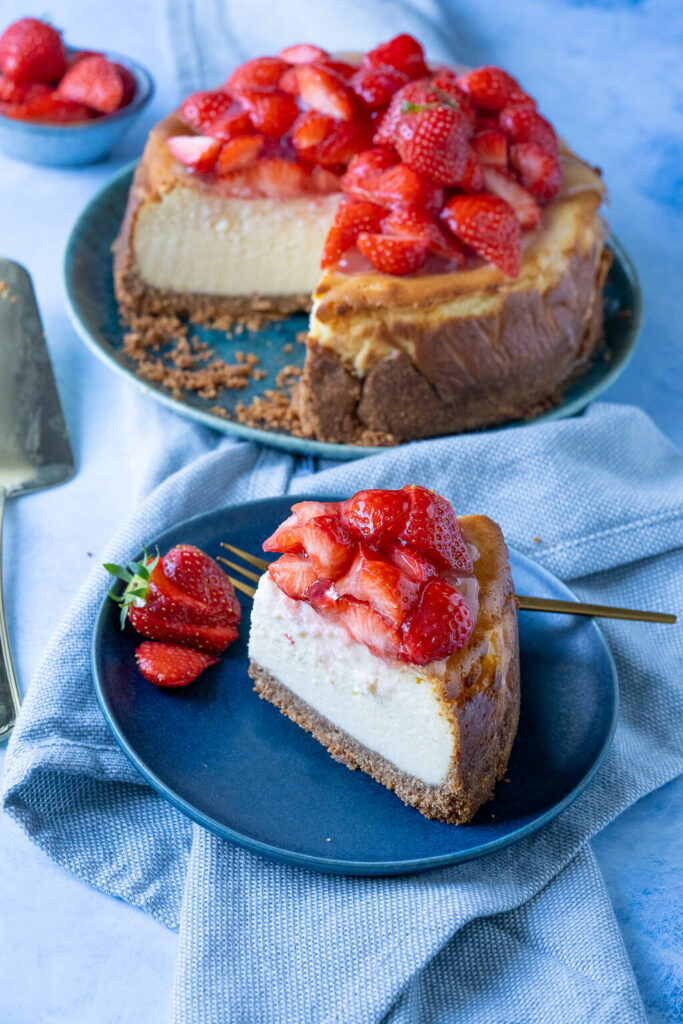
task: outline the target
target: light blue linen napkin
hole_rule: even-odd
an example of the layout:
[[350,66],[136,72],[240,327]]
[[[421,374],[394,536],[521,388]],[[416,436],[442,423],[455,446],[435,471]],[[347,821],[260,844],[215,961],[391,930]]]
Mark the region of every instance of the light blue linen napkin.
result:
[[[90,883],[147,911],[180,933],[173,1024],[286,1021],[290,1024],[405,1022],[637,1022],[645,1019],[637,989],[588,839],[632,802],[680,773],[683,762],[680,673],[683,645],[682,628],[605,622],[604,629],[619,668],[621,716],[610,754],[584,794],[552,823],[509,849],[474,862],[419,876],[379,879],[326,876],[269,862],[194,827],[143,783],[110,736],[95,700],[88,663],[93,621],[108,584],[102,569],[92,572],[50,646],[25,701],[7,756],[3,806],[52,858]],[[217,448],[211,431],[193,434],[192,461],[163,479],[103,553],[101,560],[123,561],[141,542],[188,515],[282,491],[322,493],[418,481],[444,492],[460,512],[487,512],[500,522],[510,543],[569,581],[586,600],[680,610],[683,596],[683,458],[643,413],[628,407],[597,405],[577,419],[494,433],[425,442],[302,476],[295,458],[223,440]],[[160,408],[149,415],[161,433],[170,415]]]

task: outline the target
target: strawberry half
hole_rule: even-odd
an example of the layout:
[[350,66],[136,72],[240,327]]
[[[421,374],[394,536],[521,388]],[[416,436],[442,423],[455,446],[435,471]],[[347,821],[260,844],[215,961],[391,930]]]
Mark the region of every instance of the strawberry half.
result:
[[245,89],[240,95],[241,102],[248,112],[254,128],[263,135],[274,138],[280,138],[290,129],[299,114],[299,108],[294,98],[286,93],[273,90],[269,91],[253,89]]
[[455,570],[465,575],[473,574],[473,566],[455,513],[449,502],[443,497],[421,486],[410,485],[404,488],[409,500],[409,511],[405,522],[397,532],[393,535],[408,546],[424,554],[438,566]]
[[501,170],[506,170],[508,162],[507,139],[503,132],[496,129],[487,129],[477,133],[472,140],[472,145],[481,164],[496,167]]
[[265,142],[264,135],[246,135],[236,137],[224,143],[217,158],[214,169],[216,174],[220,177],[237,169],[249,166],[255,162]]
[[187,97],[180,106],[180,116],[184,123],[200,134],[212,134],[210,129],[219,117],[234,108],[233,101],[229,94],[222,89],[196,92]]
[[416,272],[424,261],[427,251],[427,243],[423,240],[407,237],[394,237],[381,234],[362,233],[358,237],[356,243],[360,251],[376,269],[382,273],[400,276]]
[[350,533],[340,521],[337,508],[337,515],[320,516],[307,520],[299,529],[302,546],[317,574],[335,580],[345,572],[353,556],[353,539]]
[[467,93],[477,106],[486,110],[498,111],[503,109],[509,102],[519,88],[517,81],[505,71],[494,66],[484,66],[467,72],[458,78],[458,85]]
[[336,123],[334,119],[317,111],[311,110],[299,114],[292,131],[292,142],[297,150],[305,150],[318,145],[329,135],[334,128]]
[[336,264],[348,250],[352,248],[361,233],[378,231],[386,211],[383,207],[363,200],[345,199],[339,206],[325,242],[321,262],[323,268]]
[[409,498],[403,490],[370,489],[357,492],[352,498],[342,504],[341,509],[342,521],[360,538],[366,541],[372,540],[376,535],[384,533],[393,528],[406,517],[409,507]]
[[218,659],[204,652],[176,644],[149,641],[145,641],[138,646],[135,655],[141,673],[147,680],[160,687],[179,687],[187,685],[207,668],[217,663]]
[[364,603],[349,597],[343,597],[336,602],[333,614],[354,641],[365,645],[375,656],[391,660],[398,656],[401,644],[401,634],[387,622],[382,615]]
[[362,67],[352,76],[349,83],[356,94],[368,108],[375,110],[387,105],[397,90],[410,81],[410,77],[405,72],[386,67],[380,68]]
[[465,253],[463,247],[450,235],[443,231],[436,220],[427,212],[417,207],[404,207],[391,211],[382,222],[382,234],[412,238],[424,242],[429,250],[447,259],[452,260],[460,267],[465,264]]
[[63,99],[84,105],[103,114],[112,113],[123,105],[124,97],[124,83],[119,72],[114,64],[101,55],[85,57],[65,73],[57,89],[58,95]]
[[174,158],[184,165],[200,173],[206,173],[213,170],[222,145],[220,141],[209,136],[193,135],[183,135],[167,137],[166,143]]
[[282,75],[288,68],[288,64],[283,58],[266,56],[250,59],[236,69],[225,82],[223,89],[239,97],[244,90],[277,86]]
[[473,625],[470,609],[461,593],[443,580],[437,579],[426,584],[420,597],[419,602],[403,633],[401,643],[401,654],[412,663],[422,665],[447,657],[452,651],[465,645],[471,636]]
[[366,179],[360,186],[354,186],[353,191],[375,202],[389,207],[408,206],[429,207],[433,201],[434,191],[430,183],[424,181],[414,169],[400,162],[379,174]]
[[381,558],[376,557],[360,548],[346,574],[336,581],[335,590],[340,597],[349,596],[366,603],[397,628],[402,625],[416,603],[420,592],[419,584],[401,573],[398,567]]
[[512,277],[518,276],[521,264],[520,223],[514,210],[506,201],[497,196],[479,193],[478,194],[452,196],[444,206],[442,217],[450,229],[461,241],[470,246],[485,260],[497,266],[506,274]]
[[389,67],[409,74],[413,80],[429,73],[425,60],[423,48],[417,40],[407,33],[403,33],[376,47],[365,55],[363,59],[364,66],[377,69]]
[[312,63],[329,57],[328,52],[313,44],[297,44],[281,50],[278,56],[281,60],[293,65]]
[[346,121],[350,120],[354,117],[355,105],[353,92],[345,82],[331,70],[320,64],[305,64],[297,66],[297,77],[300,99],[306,106],[332,117]]
[[487,190],[503,199],[514,209],[523,230],[530,230],[536,228],[540,222],[541,212],[539,205],[530,193],[517,182],[510,174],[491,167],[485,167],[484,172],[484,182]]
[[552,125],[532,108],[526,105],[508,105],[501,112],[499,120],[501,129],[513,143],[535,143],[552,156],[557,156],[559,146],[557,136]]
[[353,157],[350,162],[342,179],[342,185],[345,191],[353,191],[356,187],[361,186],[365,180],[380,174],[398,162],[398,157],[392,150],[382,147],[377,147],[364,150]]
[[295,600],[302,600],[308,589],[317,579],[317,575],[310,560],[304,556],[293,554],[282,554],[280,558],[270,564],[267,572],[279,588],[287,596]]
[[553,199],[558,193],[562,184],[563,176],[562,168],[558,160],[537,144],[533,143],[519,143],[511,147],[510,158],[511,165],[517,172],[523,186],[537,199],[541,202],[547,202]]
[[301,540],[300,527],[308,521],[319,516],[328,516],[339,515],[339,504],[334,502],[325,502],[308,501],[297,503],[292,506],[292,513],[262,545],[263,552],[303,553],[303,545]]
[[232,105],[207,125],[205,133],[206,134],[225,142],[237,137],[254,134],[254,127],[248,112],[236,105]]

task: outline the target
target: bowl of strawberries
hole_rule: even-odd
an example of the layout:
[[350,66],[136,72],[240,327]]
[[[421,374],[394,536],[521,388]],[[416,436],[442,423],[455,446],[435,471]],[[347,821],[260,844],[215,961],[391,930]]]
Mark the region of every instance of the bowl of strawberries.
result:
[[121,138],[153,95],[154,83],[146,69],[136,62],[116,54],[75,48],[65,44],[59,31],[46,22],[33,18],[22,18],[10,25],[0,36],[0,149],[8,156],[31,163],[65,167],[91,163],[103,158]]

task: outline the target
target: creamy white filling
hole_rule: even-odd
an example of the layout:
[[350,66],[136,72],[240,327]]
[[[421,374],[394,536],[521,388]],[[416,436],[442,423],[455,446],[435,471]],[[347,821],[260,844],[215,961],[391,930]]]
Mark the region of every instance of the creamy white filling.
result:
[[139,271],[145,282],[159,288],[231,296],[248,296],[253,294],[284,295],[313,292],[320,276],[320,255],[340,198],[339,194],[300,197],[285,201],[264,198],[242,199],[214,196],[190,189],[174,188],[157,202],[147,204],[140,209],[135,225],[134,248]]
[[452,724],[439,699],[440,681],[446,668],[443,661],[422,667],[376,658],[366,647],[351,640],[344,628],[320,615],[306,603],[290,600],[265,574],[259,582],[252,611],[249,650],[250,658],[313,708],[366,747],[380,754],[400,769],[429,784],[441,784],[445,781],[454,751]]

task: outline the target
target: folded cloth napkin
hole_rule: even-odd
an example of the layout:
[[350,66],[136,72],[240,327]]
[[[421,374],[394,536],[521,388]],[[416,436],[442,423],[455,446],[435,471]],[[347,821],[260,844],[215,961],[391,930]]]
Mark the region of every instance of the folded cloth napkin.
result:
[[[94,696],[88,659],[94,620],[107,586],[104,570],[94,569],[56,634],[28,694],[7,753],[3,806],[48,855],[82,879],[147,911],[180,934],[173,1024],[232,1022],[306,1024],[388,1022],[606,1022],[645,1021],[642,1004],[588,839],[636,799],[680,773],[683,762],[680,677],[682,628],[604,621],[603,628],[619,668],[621,715],[611,751],[591,784],[572,806],[540,831],[501,852],[472,862],[417,876],[370,879],[323,875],[266,861],[194,826],[144,784],[111,737]],[[510,543],[574,585],[583,600],[680,610],[683,573],[683,457],[640,410],[597,404],[579,418],[500,432],[418,443],[345,465],[333,464],[304,473],[295,457],[216,437],[211,431],[194,432],[181,460],[169,453],[157,463],[159,483],[104,552],[101,560],[120,561],[167,526],[195,513],[271,494],[345,492],[368,486],[398,486],[413,480],[444,492],[459,512],[486,512],[499,521]],[[146,404],[149,446],[157,451],[177,420]]]

